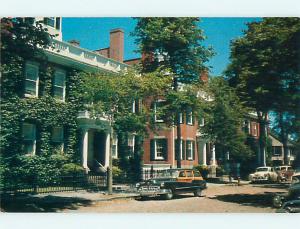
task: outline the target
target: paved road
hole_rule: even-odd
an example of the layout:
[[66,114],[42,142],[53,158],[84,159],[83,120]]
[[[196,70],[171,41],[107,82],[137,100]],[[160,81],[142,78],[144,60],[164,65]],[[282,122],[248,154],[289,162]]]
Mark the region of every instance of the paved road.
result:
[[163,212],[167,213],[174,212],[193,212],[220,213],[224,212],[243,213],[249,213],[276,212],[271,206],[272,196],[277,192],[285,192],[286,189],[277,185],[245,185],[241,186],[231,185],[227,185],[209,184],[208,189],[204,191],[202,197],[195,197],[190,194],[186,194],[178,196],[173,199],[168,201],[157,198],[151,198],[147,200],[123,199],[108,201],[94,202],[88,205],[83,206],[79,206],[75,209],[65,209],[64,212],[110,212],[127,213],[131,212],[144,213],[150,213]]

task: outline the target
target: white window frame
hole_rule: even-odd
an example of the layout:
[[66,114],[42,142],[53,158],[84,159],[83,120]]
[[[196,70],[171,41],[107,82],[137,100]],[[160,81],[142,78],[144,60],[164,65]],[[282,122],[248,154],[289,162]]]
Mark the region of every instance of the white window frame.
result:
[[[60,101],[65,102],[66,88],[66,71],[65,71],[61,69],[55,69],[54,73],[53,86],[54,87],[53,90],[53,95],[55,98],[56,99]],[[56,73],[63,74],[64,76],[64,84],[63,86],[59,85],[55,85],[55,81]],[[54,90],[55,92],[55,87],[63,89],[63,94],[62,98],[59,98],[55,97],[54,92],[55,94]]]
[[[185,122],[189,125],[193,125],[193,113],[194,112],[190,111],[185,113],[187,114],[186,117],[187,121]],[[190,117],[190,119],[187,118]]]
[[48,23],[44,25],[51,27],[52,28],[56,28],[56,17],[45,17],[46,20],[50,20],[53,21],[53,26],[48,24]]
[[[58,127],[53,127],[52,132],[52,136],[51,138],[52,142],[59,144],[60,144],[60,152],[63,152],[64,150],[64,128],[61,126],[56,126]],[[54,139],[53,137],[54,129],[59,129],[61,130],[60,134],[61,132],[61,139]]]
[[127,142],[128,146],[131,147],[133,152],[134,152],[135,139],[135,135],[134,134],[130,134],[128,137]]
[[[31,62],[27,62],[25,65],[25,87],[24,85],[25,89],[25,97],[38,97],[39,87],[39,65],[37,63]],[[27,70],[28,66],[35,68],[37,72],[36,79],[37,80],[27,79]],[[26,93],[26,81],[35,82],[35,95]]]
[[[32,143],[32,149],[33,149],[31,153],[26,153],[26,155],[35,155],[36,153],[36,125],[31,123],[25,123],[27,122],[23,123],[22,130],[23,133],[22,133],[23,140],[26,141],[31,141]],[[24,135],[24,134],[23,130],[25,125],[26,127],[26,125],[29,126],[31,126],[33,131],[32,135],[33,137],[29,139],[29,138],[26,139]]]
[[257,136],[257,132],[258,134],[257,129],[257,124],[254,122],[252,123],[253,127],[253,136]]
[[183,158],[183,141],[181,138],[180,143],[180,157],[182,161]]
[[136,113],[135,108],[136,101],[134,100],[133,99],[132,108],[132,113]]
[[200,121],[200,125],[202,128],[205,124],[204,118],[201,118]]
[[181,111],[179,114],[179,123],[182,124],[183,122],[183,113]]
[[112,158],[116,158],[114,159],[118,158],[118,139],[115,135],[114,137],[113,135],[112,146],[115,147],[115,156],[112,151]]
[[[186,143],[186,148],[187,156],[187,160],[193,160],[193,149],[194,151],[193,146],[193,141],[191,140],[187,140]],[[190,143],[190,147],[191,151],[189,153],[189,146],[188,146]]]
[[154,118],[155,122],[160,123],[165,122],[161,119],[157,119],[157,103],[161,103],[165,101],[163,100],[157,100],[156,102],[155,100],[154,107]]
[[[159,156],[158,155],[157,146],[157,142],[161,139],[154,139],[154,159],[157,160],[164,160],[165,159],[164,156]],[[163,155],[164,151],[163,153],[163,145],[162,147],[162,153],[161,151],[162,155]]]

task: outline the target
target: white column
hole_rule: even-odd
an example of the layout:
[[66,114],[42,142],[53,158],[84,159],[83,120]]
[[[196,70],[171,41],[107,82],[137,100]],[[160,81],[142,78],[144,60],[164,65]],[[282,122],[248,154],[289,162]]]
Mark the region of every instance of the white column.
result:
[[212,148],[212,165],[216,165],[216,161],[215,152],[215,146],[213,143]]
[[106,134],[106,138],[105,149],[105,163],[104,167],[108,167],[109,166],[109,162],[110,146],[110,134]]
[[204,141],[203,147],[203,151],[202,149],[203,155],[203,165],[207,165],[207,155],[206,148],[206,144]]
[[86,129],[83,130],[83,134],[82,151],[82,165],[87,171],[88,167],[88,162],[87,164],[88,160],[88,130]]

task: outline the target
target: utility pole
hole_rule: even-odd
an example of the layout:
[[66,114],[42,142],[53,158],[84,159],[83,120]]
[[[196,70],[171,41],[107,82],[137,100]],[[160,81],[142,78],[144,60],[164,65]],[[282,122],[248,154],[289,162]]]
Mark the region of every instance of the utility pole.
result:
[[108,185],[108,194],[111,195],[112,193],[113,176],[112,169],[113,165],[112,164],[112,151],[113,143],[112,145],[113,140],[113,136],[114,132],[113,134],[112,122],[110,118],[110,142],[109,159],[109,166],[107,172],[108,180],[107,178],[108,182],[107,181]]

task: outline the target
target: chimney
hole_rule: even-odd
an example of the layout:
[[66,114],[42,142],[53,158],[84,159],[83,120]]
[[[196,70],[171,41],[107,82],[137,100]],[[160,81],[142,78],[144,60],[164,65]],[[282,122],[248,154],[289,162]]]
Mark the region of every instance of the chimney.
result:
[[114,29],[110,31],[110,42],[109,53],[109,57],[117,61],[122,62],[123,62],[124,50],[124,31],[121,29]]
[[69,43],[75,46],[80,46],[80,42],[77,40],[70,40]]

